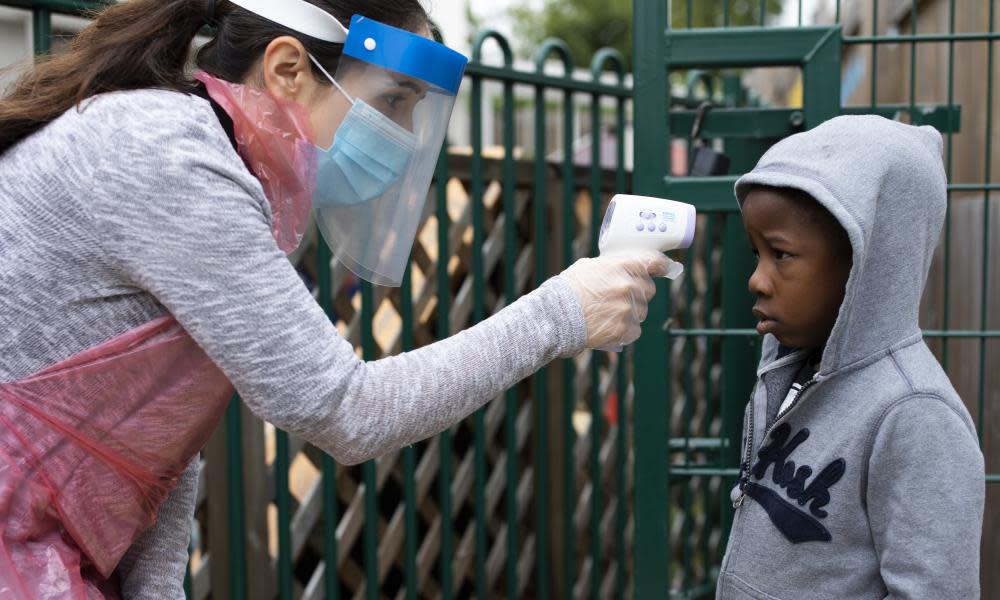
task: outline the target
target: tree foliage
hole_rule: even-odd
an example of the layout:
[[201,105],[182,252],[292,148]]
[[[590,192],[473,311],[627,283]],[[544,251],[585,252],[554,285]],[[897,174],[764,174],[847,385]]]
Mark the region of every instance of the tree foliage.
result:
[[[515,42],[518,53],[529,58],[544,39],[550,37],[560,38],[568,44],[576,66],[586,65],[597,50],[603,47],[613,47],[624,55],[629,63],[632,51],[632,0],[547,0],[541,9],[534,9],[526,1],[510,10],[515,29]],[[728,23],[732,26],[747,26],[760,24],[761,1],[756,0],[672,0],[671,5],[671,26],[675,28],[696,27],[722,27],[726,21],[726,5],[728,5]],[[764,7],[769,16],[780,14],[782,0],[764,0]],[[470,24],[476,25],[475,16],[469,13]],[[688,6],[692,9],[689,21]]]

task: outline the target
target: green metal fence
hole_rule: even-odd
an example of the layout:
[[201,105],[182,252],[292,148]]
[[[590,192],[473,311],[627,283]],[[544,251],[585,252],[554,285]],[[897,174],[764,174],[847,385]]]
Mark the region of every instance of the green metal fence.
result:
[[[705,277],[687,281],[688,295],[658,294],[636,351],[636,578],[638,598],[662,597],[668,588],[674,597],[711,597],[731,518],[728,493],[738,473],[741,416],[754,381],[759,346],[749,309],[753,302],[745,287],[752,264],[731,190],[736,177],[690,178],[669,176],[670,139],[687,137],[691,120],[676,103],[665,104],[671,73],[703,69],[702,77],[723,79],[752,68],[787,66],[798,68],[802,79],[802,107],[750,109],[739,94],[717,92],[702,129],[733,157],[732,174],[744,173],[776,139],[843,113],[874,113],[938,127],[947,137],[946,164],[949,176],[949,218],[921,312],[926,337],[973,413],[987,459],[987,484],[998,482],[996,408],[1000,356],[997,352],[998,320],[988,309],[1000,300],[996,279],[997,236],[991,226],[999,221],[991,205],[993,154],[995,2],[962,3],[961,25],[956,27],[956,1],[916,2],[851,3],[854,14],[845,14],[839,1],[830,5],[832,13],[818,25],[803,26],[802,3],[798,2],[798,27],[775,27],[765,23],[765,5],[761,2],[759,27],[729,28],[730,0],[718,0],[719,22],[705,28],[669,29],[670,10],[691,10],[692,2],[635,1],[635,94],[637,163],[634,178],[636,192],[694,201],[703,215],[698,240],[686,260],[701,265]],[[984,598],[998,594],[997,490],[989,485],[982,563]],[[956,87],[956,52],[973,44],[965,65],[984,86],[980,91],[970,79]],[[842,81],[857,86],[858,65],[867,66],[868,90],[840,90]],[[919,33],[919,23],[946,14],[934,32]],[[889,75],[902,79],[894,88],[879,83]],[[954,167],[974,162],[979,172]],[[962,241],[962,257],[955,256],[956,239]],[[955,216],[964,215],[959,233]],[[967,162],[952,160],[960,151]]]
[[[628,356],[594,352],[556,363],[515,388],[471,418],[434,439],[356,468],[345,468],[281,431],[270,434],[234,397],[218,436],[209,444],[198,511],[199,523],[186,590],[192,598],[303,597],[566,597],[623,597],[631,595],[628,418],[632,394],[625,376]],[[590,78],[576,76],[568,48],[558,40],[547,41],[534,56],[534,69],[515,70],[509,41],[489,30],[476,37],[466,83],[470,107],[471,154],[444,152],[429,201],[433,207],[421,228],[411,267],[400,292],[344,285],[349,276],[331,260],[330,250],[320,240],[300,257],[302,272],[315,279],[316,299],[367,360],[432,342],[486,318],[581,256],[597,254],[597,228],[612,192],[627,190],[624,131],[631,90],[625,83],[625,59],[611,49],[598,52],[589,66]],[[81,14],[106,2],[6,0],[0,4],[31,9],[35,26],[36,54],[50,49],[52,13]],[[484,157],[484,87],[502,87],[500,158]],[[534,103],[532,141],[514,139],[515,91]],[[574,156],[579,110],[589,123],[590,155],[586,161]],[[296,494],[294,481],[304,461],[318,473],[306,494]],[[394,341],[379,341],[379,324],[387,312],[399,319]],[[602,134],[614,130],[612,169],[602,168]],[[486,44],[499,46],[503,64],[485,64],[480,57]],[[467,205],[456,206],[454,185],[469,195]],[[549,61],[562,66],[562,74],[548,74]],[[530,162],[516,158],[518,148],[533,156]]]
[[[683,283],[661,287],[635,350],[620,357],[596,352],[554,364],[455,428],[391,457],[348,469],[280,431],[271,435],[234,398],[217,439],[210,445],[188,590],[190,597],[557,597],[711,597],[731,518],[728,493],[737,473],[742,410],[754,380],[759,344],[752,322],[746,279],[753,265],[731,193],[734,177],[670,177],[671,141],[688,136],[700,100],[717,104],[705,117],[702,137],[717,141],[733,159],[731,173],[744,172],[776,140],[844,112],[880,114],[932,125],[946,133],[950,211],[922,316],[930,343],[963,394],[980,429],[991,484],[998,482],[996,417],[999,325],[987,307],[1000,297],[996,272],[992,167],[994,2],[977,3],[978,20],[951,0],[921,2],[921,16],[942,5],[948,17],[942,29],[921,30],[920,19],[903,19],[908,34],[888,28],[906,2],[871,1],[866,16],[848,15],[837,1],[830,19],[815,25],[793,27],[765,27],[765,2],[760,2],[761,27],[729,28],[730,0],[718,0],[719,27],[668,29],[668,13],[693,3],[634,0],[634,85],[627,87],[623,58],[608,50],[593,57],[589,81],[575,77],[569,52],[562,42],[548,41],[536,52],[533,70],[515,70],[509,41],[491,30],[477,36],[468,73],[470,154],[445,153],[439,164],[426,229],[399,294],[362,285],[350,290],[322,241],[300,256],[302,270],[314,279],[317,300],[367,360],[423,345],[484,319],[577,257],[596,254],[596,230],[610,193],[624,190],[694,201],[702,214],[695,246],[684,257],[688,275]],[[740,75],[749,68],[793,66],[802,73],[802,106],[769,106],[748,97]],[[52,13],[80,14],[106,1],[2,0],[33,12],[36,53],[48,52]],[[983,554],[984,598],[1000,592],[1000,583],[988,578],[999,558],[996,486],[989,486]],[[485,156],[483,110],[490,86],[500,86],[500,158]],[[576,164],[573,153],[576,111],[589,107],[590,166]],[[982,53],[981,90],[960,82],[956,62],[968,46]],[[525,95],[533,102],[533,141],[515,140],[516,99]],[[601,169],[600,133],[607,119],[615,125],[615,169]],[[921,47],[936,48],[945,67],[924,87]],[[859,59],[869,65],[864,84],[842,103],[842,87]],[[635,122],[634,173],[626,173],[624,132],[629,109]],[[294,493],[297,465],[316,471],[307,495]],[[398,333],[387,343],[377,328],[388,312],[399,319]],[[688,73],[691,86],[686,97],[672,96],[672,74]],[[489,43],[499,47],[503,64],[484,64],[481,51]],[[908,72],[897,95],[884,81],[887,73]],[[452,198],[456,184],[469,197],[458,209]],[[543,68],[554,57],[564,74],[552,75]],[[884,68],[894,60],[908,60],[907,69]],[[547,144],[553,122],[561,139]],[[515,156],[527,145],[531,161]],[[605,418],[609,401],[618,419]],[[545,158],[561,146],[559,160]]]

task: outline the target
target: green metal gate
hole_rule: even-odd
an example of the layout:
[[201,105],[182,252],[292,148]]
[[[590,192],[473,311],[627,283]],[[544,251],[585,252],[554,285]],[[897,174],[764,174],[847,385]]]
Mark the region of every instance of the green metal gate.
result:
[[[987,459],[987,483],[999,482],[1000,319],[987,309],[1000,299],[997,274],[993,166],[994,1],[971,2],[958,13],[955,0],[921,1],[922,14],[943,8],[945,27],[922,34],[911,17],[904,33],[889,28],[886,8],[917,14],[917,1],[870,0],[871,33],[844,21],[839,0],[825,25],[778,28],[761,26],[729,29],[730,0],[718,0],[718,28],[669,30],[669,10],[691,10],[693,1],[634,0],[634,85],[626,87],[623,58],[606,50],[593,58],[591,81],[575,79],[566,45],[549,41],[536,54],[534,71],[516,71],[508,40],[493,31],[478,36],[469,70],[471,154],[440,161],[428,240],[415,251],[413,270],[398,295],[364,286],[348,295],[323,243],[301,259],[316,278],[317,299],[369,358],[422,345],[487,316],[581,255],[595,253],[597,223],[610,193],[626,190],[696,202],[703,215],[695,245],[684,257],[689,275],[676,287],[661,286],[631,362],[597,352],[560,362],[454,429],[387,460],[348,470],[277,431],[272,449],[248,447],[246,439],[264,431],[234,400],[214,448],[222,465],[206,483],[209,501],[198,510],[212,522],[197,547],[210,549],[187,584],[192,597],[431,597],[588,597],[690,598],[711,596],[731,517],[726,494],[736,475],[742,410],[754,380],[759,344],[752,322],[746,282],[752,263],[732,195],[733,176],[713,178],[670,177],[671,141],[687,137],[700,99],[717,104],[704,118],[703,137],[719,141],[733,160],[731,173],[746,172],[773,141],[844,112],[871,112],[935,126],[947,135],[950,207],[937,275],[929,288],[925,333],[976,418]],[[802,107],[767,107],[746,97],[739,70],[788,65],[802,70]],[[562,147],[572,149],[576,100],[590,103],[591,166],[576,166],[570,152],[547,162],[546,129],[553,102],[560,106]],[[1,0],[0,4],[33,10],[36,53],[49,50],[52,13],[82,14],[107,0]],[[1000,582],[984,576],[1000,571],[997,486],[989,485],[983,550],[984,598],[1000,594]],[[502,156],[483,157],[483,88],[501,85]],[[533,159],[515,158],[515,90],[528,91],[533,99]],[[981,97],[966,89],[955,66],[967,48],[984,50]],[[947,66],[939,86],[924,92],[918,63],[923,47],[937,48]],[[879,86],[887,57],[910,60],[904,93],[896,98]],[[598,137],[607,104],[616,128],[614,169],[601,169]],[[320,474],[309,498],[295,497],[290,474],[305,456]],[[869,61],[867,102],[842,103],[842,81],[855,86],[858,58]],[[388,306],[401,319],[400,337],[388,345],[378,342],[373,324]],[[673,97],[670,74],[685,72],[696,85],[710,82],[707,94]],[[624,128],[630,106],[636,124],[632,185],[624,168]],[[471,200],[458,214],[449,204],[449,187],[459,181]],[[480,52],[487,42],[500,46],[503,65],[484,65]],[[565,75],[553,76],[542,67],[551,56],[561,62]],[[274,514],[271,527],[252,501],[256,497]],[[591,416],[581,434],[572,420],[581,413]],[[251,467],[273,452],[265,473]],[[614,405],[618,421],[604,419],[604,409]],[[267,547],[269,530],[275,535],[273,552]]]
[[[560,598],[569,595],[622,598],[631,595],[629,410],[633,393],[626,378],[628,354],[589,353],[551,365],[468,419],[433,439],[357,467],[341,467],[320,451],[258,422],[234,397],[219,431],[207,447],[195,542],[186,589],[191,598],[454,597]],[[496,312],[581,256],[596,254],[598,226],[611,194],[628,189],[624,130],[631,89],[627,86],[624,57],[608,49],[595,54],[587,77],[578,76],[566,44],[550,39],[535,53],[533,70],[516,70],[507,38],[488,30],[475,39],[468,77],[470,152],[443,152],[408,274],[400,290],[375,289],[363,282],[354,289],[321,240],[295,258],[307,279],[314,279],[316,299],[365,359],[375,359],[444,338]],[[0,4],[32,10],[37,55],[51,48],[52,13],[79,15],[108,4],[108,0],[0,0]],[[500,85],[501,138],[499,158],[484,157],[484,89]],[[515,140],[516,91],[530,100],[533,140]],[[582,161],[572,151],[583,127],[574,119],[582,114],[590,140],[589,158]],[[501,65],[484,64],[480,54],[487,43],[500,47]],[[400,324],[389,339],[381,339],[378,326],[387,316]],[[610,158],[602,153],[601,131],[614,130]],[[303,472],[311,473],[308,490],[298,494],[296,479]],[[545,69],[552,58],[563,72],[554,76]],[[516,145],[529,157],[516,157]]]
[[[1000,300],[996,287],[997,237],[990,224],[997,221],[990,204],[992,180],[994,2],[977,3],[981,18],[965,32],[956,32],[956,1],[935,3],[948,14],[947,31],[918,34],[918,2],[868,2],[872,34],[844,33],[839,0],[824,26],[802,26],[802,1],[798,3],[798,27],[765,27],[765,2],[760,2],[758,27],[729,28],[730,0],[717,1],[719,21],[713,28],[692,28],[692,2],[635,0],[635,81],[636,143],[635,192],[694,202],[702,215],[697,241],[687,256],[688,274],[696,264],[704,276],[687,280],[683,294],[658,293],[636,350],[635,493],[637,598],[660,598],[669,589],[673,598],[711,597],[732,517],[727,495],[737,475],[742,412],[754,382],[760,342],[750,312],[753,300],[746,288],[753,263],[732,192],[736,177],[669,177],[671,140],[688,136],[694,111],[662,100],[669,97],[670,73],[688,71],[691,79],[721,79],[726,92],[708,98],[718,106],[705,115],[702,137],[718,140],[733,160],[731,174],[745,173],[774,141],[842,113],[874,113],[934,126],[946,134],[949,181],[949,216],[938,262],[939,280],[929,286],[922,317],[926,337],[953,379],[963,367],[954,358],[956,343],[973,342],[962,357],[977,362],[971,390],[956,383],[976,421],[981,437],[996,430],[1000,360],[996,344],[998,320],[987,308]],[[970,94],[955,94],[956,45],[984,44],[986,57],[978,77],[985,81],[981,171],[956,182],[952,157],[959,147],[960,104],[971,103]],[[751,108],[738,92],[731,69],[790,66],[801,70],[802,108]],[[966,329],[954,329],[956,288],[952,250],[955,238],[952,213],[977,201],[983,218],[971,228],[966,217],[963,235],[974,235],[979,246],[971,276],[976,288],[975,322],[963,317]],[[908,88],[901,96],[878,92],[880,46],[905,44],[909,53]],[[982,568],[984,598],[1000,592],[995,576],[1000,555],[996,542],[997,490],[988,485]],[[918,94],[918,50],[921,44],[943,44],[947,62],[943,84]],[[870,101],[842,105],[841,78],[855,86],[860,49],[870,53]],[[989,483],[997,483],[997,438],[984,442]],[[669,29],[669,11],[686,9],[686,29]],[[909,35],[892,29],[902,15],[909,23]],[[958,205],[958,193],[980,193],[965,206]],[[853,70],[841,68],[844,56],[854,57]]]

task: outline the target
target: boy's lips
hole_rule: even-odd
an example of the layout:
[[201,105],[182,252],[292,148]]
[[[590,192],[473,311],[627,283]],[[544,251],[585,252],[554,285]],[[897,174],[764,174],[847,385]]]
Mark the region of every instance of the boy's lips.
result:
[[766,313],[755,307],[751,310],[753,315],[759,321],[756,327],[757,332],[761,335],[764,335],[768,333],[774,333],[775,329],[777,326],[777,321]]

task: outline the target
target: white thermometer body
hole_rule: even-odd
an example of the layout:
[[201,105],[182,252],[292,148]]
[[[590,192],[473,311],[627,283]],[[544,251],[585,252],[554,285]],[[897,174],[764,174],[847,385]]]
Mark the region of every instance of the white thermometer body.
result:
[[[600,231],[599,248],[602,255],[610,253],[641,249],[663,252],[676,249],[690,248],[694,237],[697,213],[694,206],[686,203],[658,198],[632,195],[618,194],[611,199]],[[681,272],[682,265],[675,263]]]

